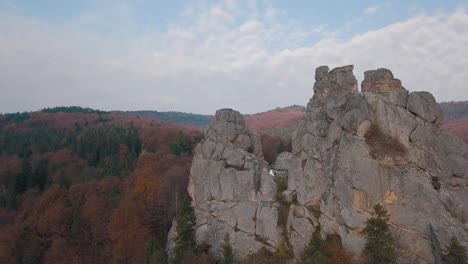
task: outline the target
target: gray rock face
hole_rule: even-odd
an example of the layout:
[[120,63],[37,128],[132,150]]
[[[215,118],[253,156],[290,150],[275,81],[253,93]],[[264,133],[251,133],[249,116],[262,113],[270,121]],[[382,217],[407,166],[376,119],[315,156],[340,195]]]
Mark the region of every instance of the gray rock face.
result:
[[411,112],[420,117],[425,121],[431,123],[435,124],[439,126],[442,124],[442,116],[443,118],[442,112],[438,106],[435,99],[431,93],[425,92],[413,92],[409,94],[407,105],[407,109]]
[[[205,133],[205,138],[196,148],[190,175],[189,190],[197,217],[197,240],[211,245],[211,251],[214,256],[220,256],[220,245],[226,233],[230,235],[236,258],[240,260],[264,247],[273,251],[283,238],[298,261],[316,226],[320,224],[323,235],[339,235],[346,250],[358,256],[364,247],[365,239],[361,234],[376,202],[382,204],[390,214],[390,226],[395,238],[400,263],[434,263],[429,227],[431,223],[442,246],[446,245],[451,236],[457,236],[464,246],[468,246],[468,146],[459,139],[441,130],[442,115],[431,94],[424,92],[407,92],[388,69],[368,71],[362,84],[363,92],[357,92],[357,82],[351,65],[330,70],[326,65],[317,68],[313,96],[308,104],[304,123],[292,136],[292,153],[281,153],[275,162],[274,171],[287,179],[287,189],[277,193],[276,176],[270,175],[270,167],[263,159],[259,136],[248,131],[239,112],[229,109],[218,110],[212,123]],[[282,196],[282,203],[277,202],[278,193]]]
[[230,109],[221,109],[216,112],[212,125],[204,133],[206,139],[210,141],[233,146],[233,147],[245,150],[249,150],[259,158],[263,158],[263,154],[262,147],[259,135],[256,133],[252,133],[247,130],[245,126],[245,122],[242,115],[237,111]]
[[[211,253],[215,256],[220,256],[220,247],[226,233],[230,235],[236,258],[240,260],[246,256],[256,252],[263,247],[273,250],[278,243],[280,234],[277,223],[278,217],[278,205],[275,201],[276,185],[274,178],[269,173],[269,165],[264,161],[259,134],[249,132],[246,128],[244,120],[239,112],[229,109],[222,109],[217,111],[213,121],[210,126],[205,132],[205,139],[196,146],[189,181],[189,194],[193,200],[193,204],[197,218],[197,241],[211,245]],[[173,245],[168,242],[168,248],[170,252]]]
[[395,79],[391,71],[383,68],[378,68],[380,69],[367,71],[364,74],[364,79],[361,85],[362,92],[372,92],[377,93],[393,91],[402,89],[402,85],[400,79]]
[[[401,263],[410,259],[415,263],[434,263],[429,232],[429,222],[431,222],[442,245],[446,245],[450,236],[455,235],[467,246],[468,242],[468,190],[467,186],[468,148],[461,140],[441,131],[442,115],[432,95],[425,92],[407,92],[389,70],[381,69],[366,72],[362,85],[363,93],[357,93],[345,82],[338,82],[332,74],[335,70],[327,71],[325,67],[320,67],[317,72],[314,96],[307,106],[306,121],[293,137],[293,153],[279,156],[275,166],[289,172],[288,192],[297,192],[297,202],[290,210],[287,227],[289,240],[294,250],[295,256],[299,256],[311,235],[315,224],[321,223],[323,235],[337,234],[341,237],[344,247],[356,255],[360,254],[365,242],[360,233],[363,229],[375,203],[382,203],[389,210],[392,232],[396,235]],[[435,190],[432,184],[432,177],[439,177],[441,184],[440,190]]]

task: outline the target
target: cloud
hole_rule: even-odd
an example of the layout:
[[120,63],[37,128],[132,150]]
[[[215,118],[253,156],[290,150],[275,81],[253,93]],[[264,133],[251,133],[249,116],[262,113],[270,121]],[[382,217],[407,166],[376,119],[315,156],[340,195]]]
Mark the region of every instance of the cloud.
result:
[[376,6],[372,6],[367,8],[362,12],[367,15],[368,15],[376,13],[378,11],[378,7]]
[[62,25],[55,25],[24,17],[0,15],[0,104],[0,112],[31,110],[58,105],[80,105],[104,109],[141,109],[174,110],[212,114],[217,108],[232,107],[246,114],[293,104],[305,105],[313,94],[314,69],[323,64],[333,67],[349,64],[355,64],[355,74],[361,81],[365,70],[383,67],[390,68],[408,90],[426,90],[432,92],[439,101],[468,99],[465,81],[468,70],[468,15],[463,8],[449,14],[428,15],[424,14],[343,40],[332,34],[313,44],[307,44],[308,37],[322,34],[320,27],[309,31],[294,21],[290,21],[281,16],[281,11],[269,6],[262,9],[257,6],[241,9],[242,4],[235,1],[227,1],[221,4],[191,7],[163,31],[153,30],[127,37],[104,35]]

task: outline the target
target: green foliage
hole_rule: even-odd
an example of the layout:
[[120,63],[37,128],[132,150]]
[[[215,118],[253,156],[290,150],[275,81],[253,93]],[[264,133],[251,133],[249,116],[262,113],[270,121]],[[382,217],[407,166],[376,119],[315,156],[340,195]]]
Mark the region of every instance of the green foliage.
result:
[[[96,168],[95,173],[91,169],[91,176],[85,179],[93,179],[97,177],[110,175],[123,176],[133,169],[141,151],[141,143],[137,131],[134,127],[127,129],[122,127],[108,126],[96,127],[83,131],[81,127],[77,130],[70,132],[48,129],[46,125],[42,125],[30,132],[7,132],[0,130],[0,156],[7,155],[16,155],[24,160],[21,172],[14,177],[10,177],[9,182],[2,182],[8,189],[0,194],[0,206],[15,209],[18,205],[19,197],[30,188],[37,188],[42,192],[52,184],[52,178],[48,169],[48,161],[43,155],[49,152],[53,152],[65,148],[70,148],[80,157],[87,161],[88,165]],[[71,183],[64,175],[61,170],[57,181],[61,187],[68,189]],[[114,192],[110,206],[114,208],[118,203],[119,197]]]
[[184,255],[189,254],[195,252],[196,246],[195,230],[196,222],[196,218],[194,210],[189,199],[185,198],[187,199],[183,199],[180,212],[176,217],[177,223],[175,240],[174,255],[173,263],[177,264],[180,263]]
[[230,240],[229,234],[227,233],[226,232],[223,243],[221,247],[222,257],[222,263],[225,264],[233,264],[234,262],[234,255],[232,246]]
[[175,138],[170,145],[171,150],[175,155],[179,156],[183,154],[191,155],[192,154],[193,144],[192,140],[187,137],[182,131],[179,131],[179,132]]
[[175,112],[171,111],[171,112],[146,111],[145,111],[133,111],[129,112],[123,112],[130,115],[150,118],[154,118],[171,123],[180,124],[190,124],[202,126],[208,126],[214,116],[207,115],[191,114],[193,113]]
[[28,112],[19,112],[15,113],[9,113],[2,115],[6,118],[4,120],[0,122],[0,127],[6,124],[11,122],[16,123],[20,123],[25,121],[29,119],[30,117],[30,113]]
[[302,259],[302,263],[306,264],[326,264],[330,263],[329,259],[330,255],[325,240],[321,236],[321,226],[316,226],[308,245],[305,249],[303,253]]
[[66,136],[64,132],[50,129],[38,128],[33,132],[27,133],[5,132],[0,132],[0,155],[10,155],[15,154],[22,158],[29,157],[34,153],[41,154],[55,151],[68,145],[72,140],[73,135]]
[[452,235],[449,245],[448,244],[444,250],[444,253],[442,257],[445,264],[464,264],[468,263],[467,251],[466,250],[460,243],[458,239]]
[[[82,135],[73,147],[73,149],[79,156],[87,161],[89,165],[102,168],[104,174],[123,175],[132,169],[141,151],[141,142],[138,136],[136,129],[126,129],[121,127],[111,126],[104,126],[100,127],[95,127],[88,130]],[[120,155],[121,147],[127,148],[127,152],[124,156]]]
[[282,263],[286,263],[290,257],[289,253],[289,249],[283,236],[281,238],[273,255],[277,261],[277,262]]
[[365,236],[367,241],[364,248],[363,252],[363,256],[366,263],[371,264],[385,264],[396,263],[396,255],[393,247],[394,241],[389,229],[388,223],[389,219],[389,215],[387,211],[379,204],[374,205],[374,216],[367,220],[367,224],[363,232]]
[[77,106],[58,106],[56,107],[50,108],[46,108],[42,109],[42,112],[47,113],[57,113],[61,112],[68,113],[96,113],[100,114],[107,113],[107,112],[99,110],[88,108],[84,108]]
[[150,243],[148,245],[146,254],[145,259],[145,264],[160,264],[165,263],[165,258],[164,260],[163,255],[158,245],[157,240],[156,238],[152,238],[150,241]]

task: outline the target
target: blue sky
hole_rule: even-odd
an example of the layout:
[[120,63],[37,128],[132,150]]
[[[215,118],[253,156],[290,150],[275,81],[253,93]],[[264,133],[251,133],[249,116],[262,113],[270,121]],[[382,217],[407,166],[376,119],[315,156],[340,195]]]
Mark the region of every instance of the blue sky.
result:
[[0,75],[0,112],[28,111],[58,105],[79,105],[108,110],[134,110],[139,109],[174,110],[209,114],[222,107],[232,107],[244,113],[252,113],[293,104],[305,105],[312,94],[314,68],[324,64],[333,67],[354,63],[356,76],[360,81],[365,70],[383,67],[391,69],[409,91],[427,90],[433,93],[438,101],[457,100],[468,100],[468,91],[464,82],[468,73],[468,15],[466,10],[468,0],[452,1],[435,0],[383,1],[319,1],[291,0],[151,1],[136,0],[130,1],[93,0],[71,1],[47,0],[40,1],[0,0]]

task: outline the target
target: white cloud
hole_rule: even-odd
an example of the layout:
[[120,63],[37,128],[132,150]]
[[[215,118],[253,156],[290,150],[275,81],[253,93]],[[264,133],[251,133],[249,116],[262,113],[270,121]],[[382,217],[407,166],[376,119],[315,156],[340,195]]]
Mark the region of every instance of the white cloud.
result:
[[[401,79],[405,87],[410,90],[427,90],[433,93],[439,101],[468,99],[465,81],[468,69],[468,15],[462,8],[451,14],[422,15],[344,40],[339,40],[333,35],[310,45],[304,45],[306,37],[318,33],[313,30],[308,32],[292,21],[283,21],[271,6],[263,15],[254,9],[244,10],[236,7],[241,5],[233,0],[221,5],[189,10],[183,14],[184,18],[172,24],[163,32],[149,31],[145,34],[126,39],[113,38],[76,30],[22,17],[0,16],[0,108],[0,112],[30,110],[57,105],[80,105],[106,109],[142,109],[175,110],[204,113],[212,113],[220,107],[232,107],[246,113],[250,113],[293,104],[305,105],[312,94],[315,67],[326,64],[333,67],[354,63],[356,78],[361,79],[365,70],[383,67],[391,69],[396,77]],[[315,31],[325,31],[318,27]]]
[[376,13],[378,11],[378,7],[376,6],[372,6],[367,8],[362,12],[367,15],[368,15]]

